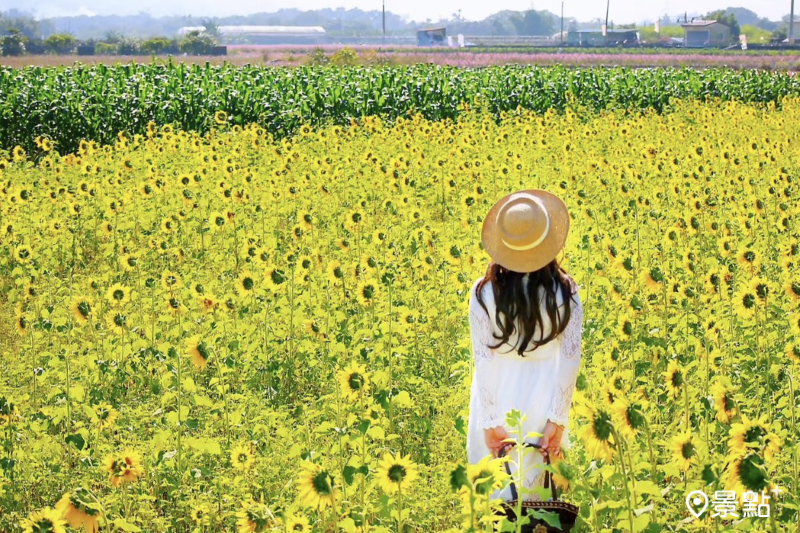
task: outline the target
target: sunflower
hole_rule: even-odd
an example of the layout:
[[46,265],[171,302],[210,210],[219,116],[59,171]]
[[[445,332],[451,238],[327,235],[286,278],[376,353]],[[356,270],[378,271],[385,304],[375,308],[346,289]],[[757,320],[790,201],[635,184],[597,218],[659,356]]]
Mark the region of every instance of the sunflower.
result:
[[326,276],[330,283],[335,284],[339,283],[344,279],[345,275],[345,271],[340,262],[334,260],[329,262],[326,269]]
[[286,516],[285,529],[286,532],[311,533],[312,531],[308,518],[302,515],[290,514]]
[[324,509],[328,504],[335,508],[336,501],[338,498],[339,492],[332,475],[318,464],[307,461],[303,461],[303,470],[298,481],[299,497],[301,501],[305,506],[319,510]]
[[303,322],[303,330],[311,336],[319,338],[324,338],[327,336],[323,332],[318,320],[314,319],[308,319]]
[[237,533],[258,533],[265,532],[273,526],[278,523],[278,520],[266,504],[253,501],[252,499],[246,502],[242,502],[242,509],[236,513],[237,521]]
[[742,421],[732,425],[729,434],[728,446],[733,453],[745,454],[749,449],[753,449],[764,452],[764,459],[768,462],[772,462],[774,455],[780,451],[781,442],[779,436],[770,431],[766,423],[766,414],[756,420],[749,418],[742,412]]
[[417,467],[410,459],[410,457],[404,457],[399,452],[395,457],[387,452],[379,463],[376,474],[378,484],[385,493],[390,495],[399,491],[408,494],[408,490],[413,483],[419,476]]
[[366,307],[374,303],[376,295],[377,289],[373,283],[367,282],[360,282],[356,288],[356,296],[359,303],[362,307]]
[[32,513],[27,519],[22,520],[23,533],[66,533],[67,522],[63,519],[61,511],[45,507],[43,510]]
[[765,305],[767,302],[769,295],[775,293],[775,288],[770,280],[768,280],[759,275],[755,275],[747,283],[748,287],[757,297],[760,304]]
[[647,269],[642,269],[641,278],[647,291],[651,294],[657,294],[661,292],[665,284],[666,276],[664,272],[657,266]]
[[498,489],[502,488],[505,482],[509,477],[503,465],[503,461],[499,460],[493,459],[491,455],[487,455],[476,464],[471,464],[467,465],[466,474],[469,481],[472,485],[475,493],[488,496]]
[[762,253],[755,249],[742,246],[737,251],[736,260],[739,266],[750,273],[755,273],[760,269],[762,262]]
[[676,359],[671,359],[666,370],[663,374],[665,381],[668,394],[673,398],[677,398],[681,393],[684,385],[685,377],[683,370],[678,367],[678,363]]
[[253,257],[257,260],[264,266],[268,265],[272,260],[272,251],[270,248],[263,246],[256,248]]
[[764,459],[756,450],[749,450],[746,452],[734,452],[729,457],[727,466],[726,489],[738,492],[748,490],[759,492],[769,486],[769,481]]
[[136,452],[132,450],[126,450],[116,455],[107,455],[104,461],[104,469],[110,473],[110,481],[113,487],[117,487],[124,483],[136,481],[143,473],[142,463],[140,455]]
[[107,312],[104,317],[108,329],[117,335],[123,335],[128,328],[129,317],[123,310],[114,310],[112,309]]
[[633,334],[633,318],[630,313],[626,312],[622,312],[618,317],[616,325],[616,332],[619,338],[624,341],[630,339]]
[[268,288],[274,292],[278,291],[287,281],[288,277],[284,270],[276,267],[272,267],[267,269],[266,274],[265,281]]
[[190,356],[193,364],[199,369],[203,369],[207,362],[210,355],[210,349],[207,344],[196,336],[187,339],[185,346],[185,353]]
[[235,289],[238,295],[243,298],[254,295],[258,287],[256,280],[251,271],[243,271],[238,277],[235,285]]
[[114,283],[106,292],[106,298],[112,306],[122,307],[128,302],[130,301],[130,289],[118,283]]
[[203,503],[194,507],[191,513],[191,517],[194,523],[200,526],[206,526],[210,525],[211,511],[209,504]]
[[27,245],[23,244],[18,246],[14,249],[14,254],[13,256],[15,261],[20,264],[26,264],[30,263],[33,257],[33,251],[31,247]]
[[136,254],[129,253],[127,254],[119,255],[118,262],[122,269],[127,272],[133,272],[137,267],[139,262],[139,258]]
[[370,383],[370,379],[367,373],[364,365],[359,365],[352,361],[349,366],[338,372],[337,376],[339,381],[343,397],[349,400],[353,400],[358,399],[361,394],[366,394],[369,389]]
[[183,284],[180,276],[176,273],[169,270],[164,270],[166,271],[162,272],[161,281],[162,288],[166,291],[173,291],[183,287]]
[[797,306],[800,302],[800,277],[796,275],[790,277],[787,276],[784,282],[783,286],[785,293],[790,300]]
[[735,390],[730,379],[726,376],[717,376],[714,383],[710,389],[714,399],[714,405],[716,412],[716,419],[720,422],[727,424],[739,412],[732,394]]
[[27,313],[23,311],[21,305],[17,305],[15,308],[14,317],[14,324],[17,334],[21,337],[25,336],[29,330],[30,324],[29,317]]
[[800,363],[800,344],[796,341],[786,343],[785,347],[784,352],[788,359],[796,363]]
[[118,412],[107,402],[96,405],[92,408],[93,412],[93,417],[100,427],[105,428],[110,428],[114,426],[114,424],[118,417]]
[[186,308],[183,303],[181,299],[176,295],[170,296],[169,295],[165,297],[164,302],[167,311],[174,316],[182,315],[186,312]]
[[315,265],[314,259],[310,255],[306,254],[303,254],[299,256],[298,255],[296,263],[298,268],[304,271],[308,271],[312,270]]
[[227,123],[228,119],[228,116],[226,112],[221,110],[217,110],[214,115],[214,122],[220,125]]
[[607,462],[612,461],[612,446],[615,446],[614,431],[614,427],[611,413],[603,406],[593,406],[587,403],[581,403],[575,407],[576,414],[588,420],[578,431],[578,435],[591,455],[597,459],[603,459]]
[[79,487],[72,491],[65,493],[56,505],[55,510],[59,512],[70,527],[76,529],[83,528],[86,533],[96,533],[99,528],[98,519],[100,512],[100,508],[96,501],[91,495],[88,490],[83,487]]
[[747,286],[743,286],[734,292],[733,297],[733,306],[734,310],[738,316],[745,320],[749,320],[753,318],[757,309],[758,297],[754,290]]
[[73,316],[79,325],[85,325],[93,316],[93,304],[90,299],[82,295],[78,295],[73,298],[70,308]]
[[697,448],[691,433],[684,432],[676,435],[671,439],[670,444],[672,451],[672,458],[681,470],[686,471],[696,459],[697,455]]
[[219,232],[223,231],[228,222],[228,218],[225,213],[216,211],[209,214],[208,221],[210,227],[212,231]]
[[250,469],[255,462],[255,457],[251,448],[249,445],[242,444],[234,448],[231,453],[231,463],[235,469],[245,471]]
[[629,440],[634,440],[637,431],[644,428],[646,423],[644,402],[637,400],[631,401],[621,394],[620,394],[611,406],[611,413],[616,426],[621,436]]
[[716,341],[723,329],[723,324],[719,320],[714,314],[710,314],[706,319],[704,319],[701,325],[701,331],[704,332],[706,338],[711,341]]

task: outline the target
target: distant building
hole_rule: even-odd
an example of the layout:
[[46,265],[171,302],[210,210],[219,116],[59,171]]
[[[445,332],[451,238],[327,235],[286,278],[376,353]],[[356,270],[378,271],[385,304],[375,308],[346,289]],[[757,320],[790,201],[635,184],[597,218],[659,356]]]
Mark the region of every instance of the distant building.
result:
[[[255,26],[243,25],[241,26],[219,26],[218,30],[221,38],[225,41],[231,43],[254,44],[321,44],[327,41],[327,35],[323,27],[319,26]],[[178,30],[178,36],[183,36],[192,31],[204,31],[206,27],[200,26],[193,27],[183,27]]]
[[713,20],[693,20],[681,25],[685,31],[684,45],[687,47],[714,47],[725,46],[731,44],[731,29],[726,25],[720,22]]
[[603,31],[599,29],[587,29],[585,30],[572,30],[567,32],[567,44],[573,46],[630,46],[639,44],[639,32],[634,29],[629,29],[607,30],[604,36]]
[[418,46],[447,46],[447,42],[446,27],[440,27],[438,28],[431,28],[419,30],[417,32],[417,42]]

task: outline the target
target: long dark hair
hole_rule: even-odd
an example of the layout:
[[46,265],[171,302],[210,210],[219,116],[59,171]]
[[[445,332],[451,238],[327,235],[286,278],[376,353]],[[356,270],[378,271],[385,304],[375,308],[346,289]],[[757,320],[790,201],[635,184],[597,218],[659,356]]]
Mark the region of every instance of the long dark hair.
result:
[[[543,332],[543,321],[540,308],[535,298],[538,294],[538,288],[543,287],[545,294],[545,307],[551,326],[551,333],[539,341],[533,341],[535,349],[555,339],[566,327],[572,312],[571,295],[577,292],[577,286],[572,278],[561,267],[555,258],[539,270],[528,273],[527,284],[524,279],[525,273],[511,271],[493,262],[489,264],[484,278],[479,281],[476,288],[476,298],[488,316],[488,310],[481,297],[482,288],[487,282],[491,282],[496,308],[494,319],[503,334],[497,345],[489,347],[495,349],[507,342],[516,329],[515,318],[519,317],[522,330],[519,336],[522,340],[516,351],[524,358],[524,352],[533,336],[535,325],[539,325],[539,331]],[[556,285],[561,289],[566,315],[559,322],[556,294]],[[504,324],[500,318],[500,312],[504,313],[506,320]],[[526,297],[526,291],[529,296],[530,302]],[[494,339],[498,337],[493,333]]]

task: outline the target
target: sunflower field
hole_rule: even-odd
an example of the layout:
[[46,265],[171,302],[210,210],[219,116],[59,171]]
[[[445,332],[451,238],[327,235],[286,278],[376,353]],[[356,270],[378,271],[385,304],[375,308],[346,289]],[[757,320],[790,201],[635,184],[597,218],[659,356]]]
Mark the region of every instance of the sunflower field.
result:
[[[508,482],[499,460],[466,465],[465,445],[472,363],[468,318],[469,289],[489,263],[480,243],[481,218],[502,195],[523,188],[545,188],[563,197],[572,217],[571,231],[559,262],[579,282],[584,310],[582,363],[570,421],[572,447],[555,467],[564,498],[581,506],[576,531],[799,531],[795,376],[800,355],[800,291],[797,183],[800,171],[800,98],[787,97],[764,104],[683,99],[665,113],[587,110],[574,101],[562,112],[502,111],[498,120],[487,109],[462,105],[457,118],[432,121],[414,112],[388,122],[373,115],[342,125],[320,125],[277,139],[261,126],[232,124],[228,113],[217,109],[215,126],[203,134],[150,123],[142,135],[119,134],[107,144],[84,140],[74,153],[58,153],[47,136],[36,138],[36,162],[21,145],[0,157],[0,531],[17,532],[452,532],[515,531],[517,525],[499,519],[489,493]],[[769,497],[770,516],[690,515],[684,497],[692,490],[749,490]]]

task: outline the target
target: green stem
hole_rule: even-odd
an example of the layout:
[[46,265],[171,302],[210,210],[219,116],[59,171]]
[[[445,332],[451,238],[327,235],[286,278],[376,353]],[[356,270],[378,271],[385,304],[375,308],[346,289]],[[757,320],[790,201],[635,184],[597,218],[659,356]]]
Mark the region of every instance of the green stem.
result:
[[628,475],[625,464],[624,458],[620,449],[622,442],[619,435],[616,430],[612,428],[616,444],[617,450],[619,452],[621,468],[622,468],[625,487],[625,492],[628,504],[627,508],[629,517],[629,527],[632,532],[634,527],[633,514],[633,508],[630,491],[628,485]]

